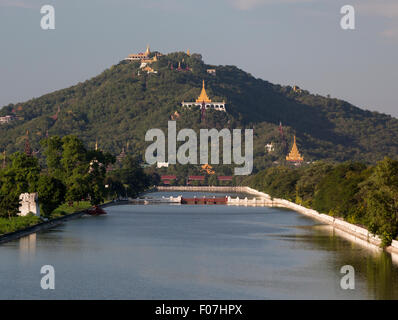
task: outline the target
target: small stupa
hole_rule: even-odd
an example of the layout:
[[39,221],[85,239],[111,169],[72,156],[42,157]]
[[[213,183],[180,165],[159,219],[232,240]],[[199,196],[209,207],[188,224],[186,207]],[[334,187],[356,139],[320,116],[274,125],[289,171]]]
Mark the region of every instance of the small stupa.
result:
[[296,162],[301,162],[304,160],[302,156],[300,154],[297,147],[296,142],[296,137],[294,134],[294,140],[292,148],[290,152],[286,158],[287,161]]

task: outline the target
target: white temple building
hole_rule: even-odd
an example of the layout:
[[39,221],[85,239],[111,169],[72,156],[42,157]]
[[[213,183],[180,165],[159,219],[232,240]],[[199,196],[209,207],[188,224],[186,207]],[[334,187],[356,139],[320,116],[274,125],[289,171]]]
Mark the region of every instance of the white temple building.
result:
[[203,79],[203,85],[202,90],[196,102],[182,102],[182,106],[187,107],[197,106],[201,108],[204,103],[206,109],[213,109],[213,110],[226,112],[225,101],[221,102],[212,102],[212,101],[208,96],[205,89],[205,83]]

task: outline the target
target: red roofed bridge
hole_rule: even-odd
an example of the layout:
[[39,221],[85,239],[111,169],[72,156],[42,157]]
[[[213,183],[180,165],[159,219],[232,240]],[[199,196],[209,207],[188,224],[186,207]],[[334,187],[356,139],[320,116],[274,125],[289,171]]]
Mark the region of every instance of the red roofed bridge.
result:
[[214,205],[219,204],[227,204],[228,198],[229,197],[220,197],[216,198],[215,196],[213,197],[202,197],[186,198],[182,197],[181,200],[181,204],[210,204]]

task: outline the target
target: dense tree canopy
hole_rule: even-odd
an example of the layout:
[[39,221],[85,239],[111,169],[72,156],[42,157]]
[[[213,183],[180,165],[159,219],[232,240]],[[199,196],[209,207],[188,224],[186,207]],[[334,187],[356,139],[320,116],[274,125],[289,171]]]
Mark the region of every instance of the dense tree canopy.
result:
[[256,188],[269,194],[274,197],[287,199],[314,209],[320,212],[343,218],[348,222],[366,226],[372,232],[382,237],[383,245],[387,245],[398,236],[398,161],[386,158],[373,166],[355,162],[347,162],[334,165],[326,162],[320,162],[298,168],[286,167],[276,167],[261,171],[245,182]]
[[18,152],[11,155],[6,167],[0,169],[0,216],[12,217],[16,215],[18,211],[20,194],[27,192],[37,192],[43,216],[48,216],[65,201],[69,203],[77,202],[88,199],[92,205],[98,205],[106,199],[112,199],[130,196],[136,196],[153,183],[152,177],[144,172],[138,160],[129,156],[124,159],[123,163],[116,163],[115,157],[110,154],[97,150],[90,150],[86,148],[82,141],[73,135],[68,135],[61,138],[57,136],[48,137],[41,141],[44,158],[43,167],[39,163],[38,158]]

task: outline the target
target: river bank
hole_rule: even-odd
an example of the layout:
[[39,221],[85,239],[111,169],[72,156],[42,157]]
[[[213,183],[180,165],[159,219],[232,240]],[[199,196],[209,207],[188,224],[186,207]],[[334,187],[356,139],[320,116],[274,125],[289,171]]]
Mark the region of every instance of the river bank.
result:
[[[367,229],[347,222],[341,219],[330,216],[302,206],[284,199],[272,198],[267,194],[251,188],[239,186],[234,187],[226,186],[159,186],[158,191],[180,191],[203,192],[230,192],[251,194],[261,198],[263,200],[256,204],[256,200],[251,200],[247,198],[241,199],[232,199],[230,205],[261,205],[265,206],[287,208],[295,211],[330,225],[337,229],[347,233],[352,236],[351,240],[356,241],[371,247],[374,249],[380,249],[381,239],[377,236],[370,233]],[[383,249],[391,253],[398,254],[398,241],[393,240],[391,245]]]
[[[73,219],[77,219],[81,217],[86,214],[86,210],[82,210],[60,217],[56,218],[43,222],[36,224],[36,225],[13,232],[0,235],[0,244],[19,239],[19,238],[27,236],[31,234],[50,229],[55,227],[65,222]],[[126,204],[129,201],[122,201],[114,202],[112,201],[99,206],[99,207],[104,208],[116,205]]]
[[[360,243],[365,246],[380,250],[381,240],[378,236],[371,234],[367,229],[347,222],[340,218],[333,217],[302,206],[284,199],[272,198],[267,194],[249,187],[237,186],[233,187],[229,186],[158,186],[157,191],[175,191],[198,192],[228,192],[250,194],[260,198],[262,200],[243,198],[229,199],[228,205],[247,206],[263,206],[287,208],[310,217],[333,227],[348,234],[351,240]],[[57,218],[20,230],[10,233],[5,234],[0,236],[0,244],[21,238],[34,233],[52,228],[69,220],[79,218],[87,213],[85,209],[62,217]],[[391,245],[383,249],[391,253],[398,254],[398,241],[393,240]],[[99,207],[103,208],[116,205],[127,204],[131,201],[108,202]],[[155,191],[155,189],[149,191]]]

